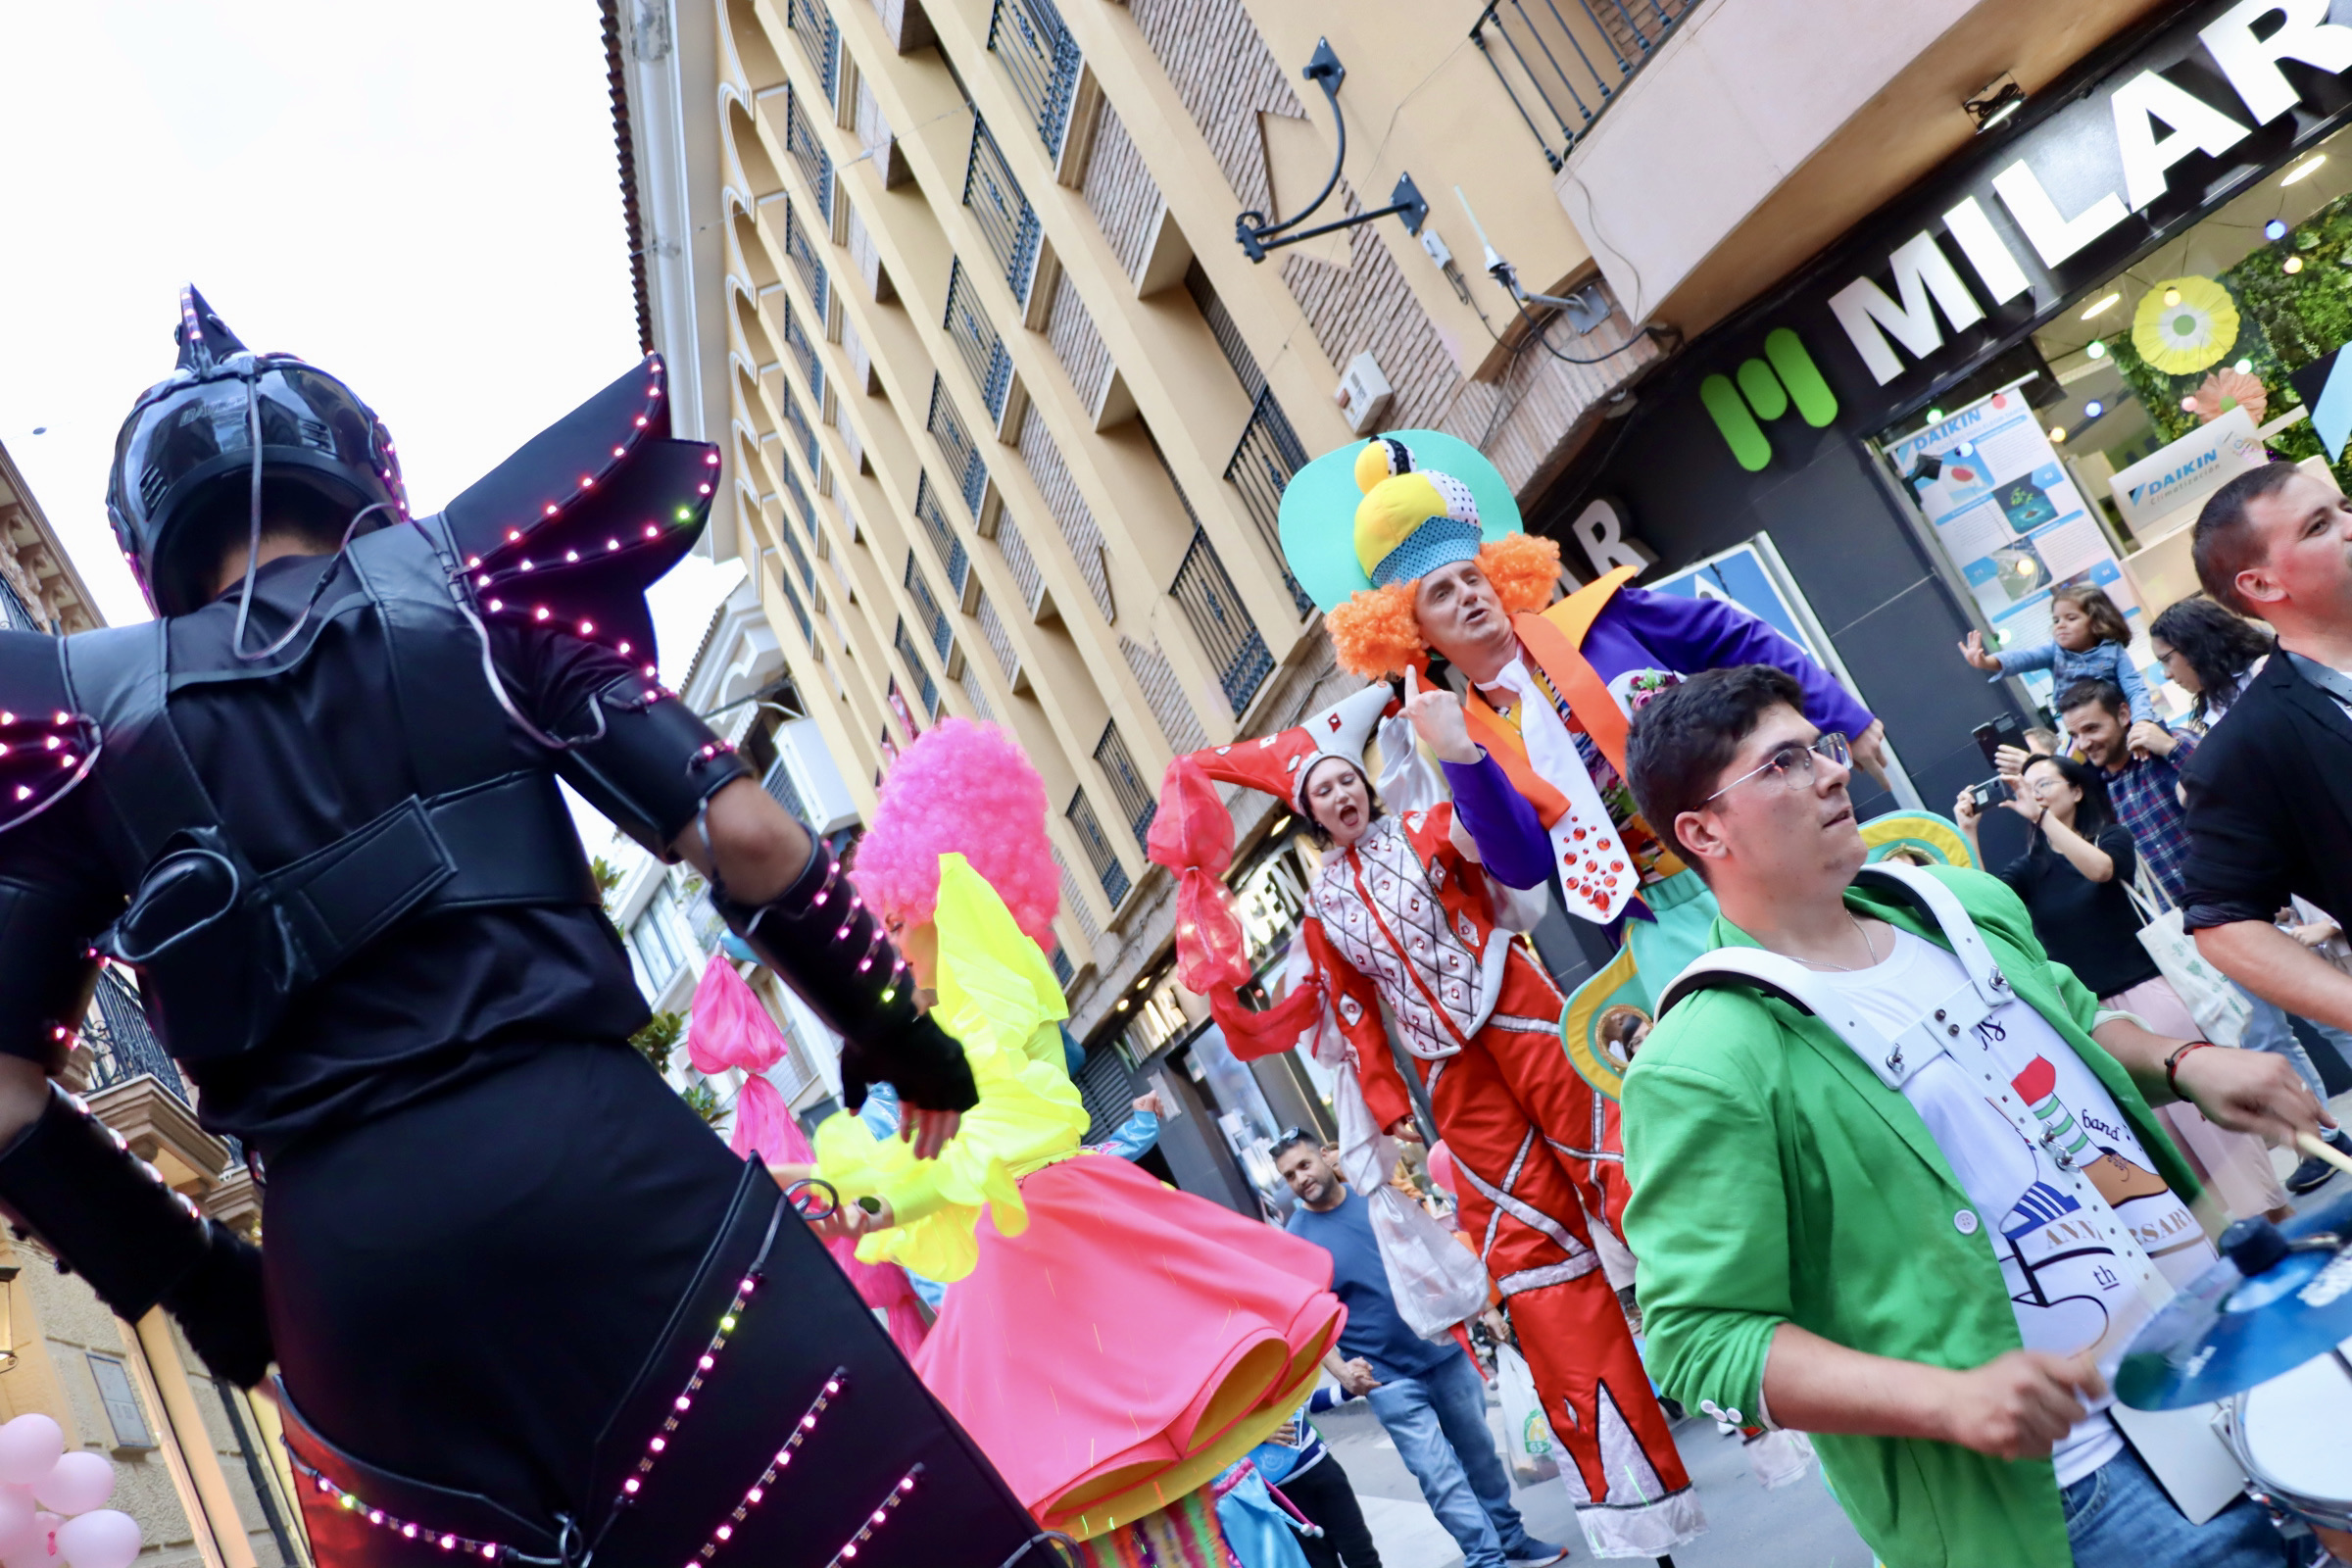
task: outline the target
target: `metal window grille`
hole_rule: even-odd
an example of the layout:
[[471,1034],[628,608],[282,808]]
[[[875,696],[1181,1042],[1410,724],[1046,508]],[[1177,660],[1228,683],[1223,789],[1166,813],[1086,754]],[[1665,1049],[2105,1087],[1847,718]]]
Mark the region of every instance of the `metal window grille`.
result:
[[926,716],[936,718],[938,712],[939,693],[935,678],[917,652],[917,647],[903,616],[898,619],[894,632],[893,645],[916,681],[919,700]]
[[1071,823],[1081,848],[1114,910],[1121,905],[1131,888],[1131,880],[1102,830],[1082,786],[1073,793],[1065,817]]
[[[796,445],[807,462],[812,475],[818,470],[820,454],[813,427],[788,386],[783,388],[783,414]],[[806,500],[800,502],[805,514],[808,510]]]
[[1197,531],[1170,590],[1210,661],[1235,717],[1240,717],[1274,665],[1263,639],[1251,621],[1205,532]]
[[1065,989],[1075,981],[1076,970],[1061,946],[1057,942],[1051,956],[1051,962],[1057,983]]
[[820,256],[811,244],[801,222],[794,202],[788,197],[785,206],[785,239],[787,256],[809,293],[814,308],[821,318],[828,310],[828,274]]
[[1555,172],[1623,87],[1698,0],[1490,0],[1469,33]]
[[995,717],[992,706],[987,698],[975,664],[968,664],[958,683],[976,717],[985,722],[995,722]]
[[956,487],[976,520],[980,514],[988,478],[987,465],[978,445],[971,440],[945,390],[942,377],[935,371],[925,427],[938,443],[956,479]]
[[819,74],[824,93],[829,103],[839,104],[839,31],[827,8],[816,0],[788,0],[787,19],[790,27]]
[[1026,305],[1032,283],[1040,236],[1039,220],[1013,177],[1002,152],[985,123],[976,115],[962,201],[974,213],[992,252],[1017,300]]
[[945,325],[982,392],[984,403],[992,419],[1002,419],[1012,377],[1012,367],[1008,352],[984,312],[968,272],[957,258],[952,265]]
[[153,1032],[138,994],[111,964],[102,973],[83,1021],[80,1039],[93,1050],[94,1058],[89,1087],[97,1091],[151,1074],[163,1088],[184,1102],[189,1099],[177,1068]]
[[5,575],[0,575],[0,615],[9,629],[35,632],[48,632],[52,629],[43,623]]
[[1188,265],[1184,280],[1187,290],[1200,310],[1217,344],[1247,394],[1254,400],[1265,390],[1266,383],[1259,368],[1233,318],[1197,259]]
[[776,466],[780,471],[784,488],[798,512],[803,524],[811,538],[815,537],[814,514],[805,490],[789,462],[781,460],[780,454]]
[[1136,765],[1114,721],[1108,721],[1092,755],[1108,779],[1116,806],[1129,822],[1140,844],[1144,844],[1156,811],[1157,801],[1152,788]]
[[832,162],[818,139],[796,88],[787,86],[787,150],[806,178],[826,229],[830,231],[834,201],[834,172]]
[[940,606],[919,569],[914,552],[908,551],[905,573],[905,585],[915,603],[934,650],[941,660],[946,661],[953,639],[953,624]]
[[788,295],[783,295],[783,331],[785,344],[802,370],[812,399],[821,407],[823,397],[823,369],[812,339],[797,317]]
[[793,564],[803,583],[812,595],[816,593],[816,582],[810,563],[799,542],[788,529],[778,529],[778,535],[780,542]]
[[1304,616],[1314,611],[1313,601],[1291,574],[1285,563],[1279,532],[1279,509],[1284,488],[1308,460],[1302,446],[1269,388],[1261,388],[1255,399],[1252,415],[1223,475],[1237,489],[1277,564],[1299,615]]
[[1027,546],[1023,535],[1011,515],[1001,514],[995,537],[999,548],[1021,593],[1024,608],[1034,616],[1039,610],[1045,594],[1041,571]]
[[964,546],[946,516],[939,503],[936,489],[929,482],[927,470],[919,471],[915,511],[917,518],[946,568],[953,592],[960,599],[969,575],[969,558]]
[[812,621],[799,594],[788,577],[779,575],[777,580],[802,631],[804,638],[811,647],[815,646]]
[[1031,115],[1044,145],[1050,154],[1059,156],[1083,62],[1081,53],[1051,0],[995,0],[987,47],[1001,58],[1016,92]]
[[779,757],[771,765],[762,781],[762,789],[792,815],[806,825],[810,823],[811,819],[804,800],[783,759]]

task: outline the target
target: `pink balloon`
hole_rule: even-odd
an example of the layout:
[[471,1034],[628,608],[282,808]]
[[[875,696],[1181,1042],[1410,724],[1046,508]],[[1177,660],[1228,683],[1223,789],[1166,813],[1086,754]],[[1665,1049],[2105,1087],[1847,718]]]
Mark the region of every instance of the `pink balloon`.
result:
[[62,1454],[48,1476],[34,1486],[34,1494],[42,1504],[64,1515],[78,1515],[103,1506],[114,1494],[117,1479],[114,1465],[103,1455],[86,1449]]
[[0,1426],[0,1482],[31,1487],[46,1477],[64,1451],[64,1437],[57,1421],[38,1412],[22,1415]]
[[59,1552],[74,1568],[126,1568],[138,1554],[142,1544],[139,1526],[129,1515],[115,1509],[99,1509],[66,1521],[58,1531],[57,1542]]
[[14,1555],[33,1544],[35,1512],[32,1496],[25,1489],[10,1486],[0,1486],[0,1557]]

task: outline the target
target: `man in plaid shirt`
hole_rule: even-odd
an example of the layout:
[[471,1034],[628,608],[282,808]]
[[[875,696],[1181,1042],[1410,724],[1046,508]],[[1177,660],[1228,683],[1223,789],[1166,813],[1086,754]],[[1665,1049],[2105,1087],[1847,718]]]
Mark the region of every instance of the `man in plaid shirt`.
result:
[[[2057,696],[2062,720],[2084,760],[2103,770],[2116,818],[2132,834],[2139,858],[2170,905],[2185,905],[2184,867],[2190,850],[2179,775],[2199,743],[2196,735],[2173,731],[2151,718],[2134,720],[2123,692],[2113,682],[2097,678],[2076,681]],[[2323,1103],[2328,1098],[2325,1082],[2283,1010],[2245,991],[2252,1009],[2241,1045],[2283,1056]],[[2307,1156],[2284,1183],[2291,1193],[2302,1194],[2323,1185],[2333,1172],[2324,1161]],[[2316,1025],[2350,1064],[2352,1038]],[[2352,1153],[2352,1138],[2339,1131],[2333,1138]]]

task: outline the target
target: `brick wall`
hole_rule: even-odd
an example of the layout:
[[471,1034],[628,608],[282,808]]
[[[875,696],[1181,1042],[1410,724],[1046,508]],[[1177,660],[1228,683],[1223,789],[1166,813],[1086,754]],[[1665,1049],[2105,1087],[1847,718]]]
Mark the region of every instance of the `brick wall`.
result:
[[1097,606],[1106,622],[1116,618],[1106,575],[1104,560],[1105,543],[1102,531],[1066,467],[1066,464],[1044,419],[1032,416],[1023,419],[1018,449],[1069,549]]
[[[1294,254],[1281,262],[1283,279],[1300,306],[1327,361],[1342,371],[1355,354],[1370,350],[1396,392],[1386,423],[1393,427],[1429,427],[1453,403],[1463,380],[1451,357],[1407,285],[1385,242],[1369,223],[1350,231],[1350,265],[1345,270]],[[1340,192],[1349,213],[1363,210],[1344,181]]]
[[1089,412],[1099,412],[1113,369],[1109,354],[1066,271],[1057,271],[1046,327],[1048,340]]
[[1141,278],[1166,202],[1113,107],[1103,102],[1081,192],[1130,280]]
[[1256,118],[1261,113],[1305,119],[1304,109],[1239,0],[1132,0],[1131,14],[1244,206],[1265,210],[1272,200]]
[[1171,749],[1180,755],[1207,746],[1206,736],[1183,692],[1182,683],[1155,639],[1143,643],[1120,634],[1120,649]]

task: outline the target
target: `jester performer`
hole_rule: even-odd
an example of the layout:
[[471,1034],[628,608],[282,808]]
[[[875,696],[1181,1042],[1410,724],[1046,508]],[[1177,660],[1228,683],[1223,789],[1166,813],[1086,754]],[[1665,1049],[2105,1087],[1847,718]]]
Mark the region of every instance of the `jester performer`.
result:
[[[1525,533],[1509,486],[1483,454],[1442,431],[1408,430],[1335,450],[1299,470],[1283,496],[1280,532],[1291,570],[1323,610],[1341,666],[1366,678],[1394,677],[1438,654],[1465,677],[1468,730],[1535,808],[1548,835],[1568,913],[1609,928],[1659,989],[1706,947],[1715,907],[1703,885],[1639,812],[1622,777],[1630,713],[1651,694],[1700,669],[1760,662],[1788,670],[1806,694],[1807,716],[1823,729],[1847,734],[1855,760],[1884,783],[1884,726],[1801,649],[1750,613],[1722,600],[1652,593],[1630,584],[1639,567],[1618,568],[1553,602],[1561,574],[1557,542]],[[1607,977],[1607,998],[1656,1009],[1648,990]],[[1589,1025],[1569,1049],[1596,1058]]]
[[[0,1207],[127,1320],[168,1309],[214,1372],[247,1387],[273,1380],[317,1560],[329,1568],[399,1568],[463,1559],[511,1564],[1004,1564],[1027,1554],[1039,1532],[1003,1480],[913,1375],[763,1167],[733,1157],[627,1042],[649,1016],[557,785],[561,777],[655,854],[693,861],[731,927],[842,1035],[846,1098],[887,1079],[908,1106],[909,1154],[933,1156],[977,1096],[959,1048],[915,1008],[902,960],[835,864],[698,718],[657,686],[646,589],[694,544],[719,478],[717,449],[671,438],[662,363],[649,357],[430,517],[411,517],[386,428],[342,382],[289,355],[251,353],[192,288],[181,294],[175,373],[138,399],[119,438],[108,508],[158,619],[61,639],[0,632]],[[63,1065],[102,960],[135,970],[148,1018],[196,1087],[203,1125],[241,1142],[265,1196],[266,1251],[235,1239],[172,1191],[51,1077]]]
[[[1244,784],[1280,798],[1332,852],[1313,883],[1293,955],[1305,954],[1305,979],[1265,1012],[1246,1011],[1233,990],[1248,968],[1228,964],[1208,987],[1211,1010],[1236,1054],[1248,1059],[1298,1048],[1334,1022],[1349,1044],[1353,1075],[1375,1125],[1410,1124],[1412,1099],[1392,1053],[1385,1007],[1463,1179],[1461,1226],[1478,1244],[1570,1464],[1562,1466],[1589,1545],[1597,1556],[1656,1556],[1703,1532],[1705,1521],[1594,1246],[1604,1198],[1578,1179],[1572,1155],[1592,1150],[1612,1109],[1564,1060],[1557,1038],[1562,998],[1529,951],[1512,938],[1543,914],[1551,850],[1535,811],[1495,759],[1471,741],[1456,695],[1408,685],[1409,724],[1440,761],[1454,799],[1385,813],[1359,762],[1373,726],[1393,701],[1387,686],[1372,685],[1288,732],[1180,757],[1164,779],[1159,818],[1209,822],[1224,814],[1210,781]],[[1179,868],[1179,963],[1200,979],[1239,945],[1222,910],[1200,898],[1225,870],[1215,852],[1181,857],[1155,845],[1154,857]]]

